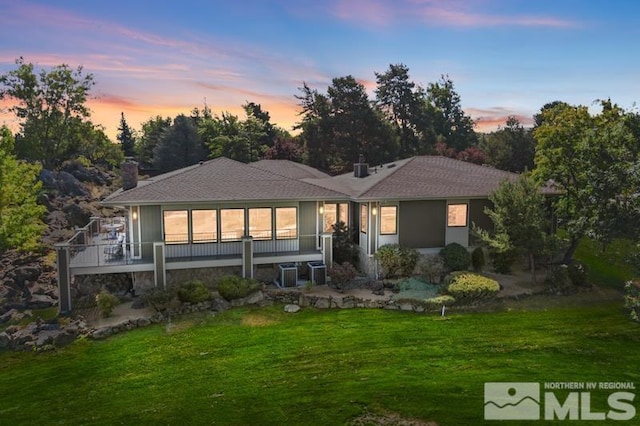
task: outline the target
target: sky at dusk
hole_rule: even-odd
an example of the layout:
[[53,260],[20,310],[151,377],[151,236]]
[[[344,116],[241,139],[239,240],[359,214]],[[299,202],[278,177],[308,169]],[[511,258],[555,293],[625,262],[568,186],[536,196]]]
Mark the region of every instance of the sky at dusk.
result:
[[[175,1],[0,0],[0,74],[15,68],[18,56],[43,68],[65,63],[94,74],[96,83],[91,93],[92,122],[103,125],[114,141],[122,111],[130,125],[139,131],[140,123],[155,115],[174,116],[207,104],[216,115],[225,110],[244,117],[241,105],[248,101],[258,103],[270,114],[274,123],[288,130],[299,120],[296,95],[303,82],[324,93],[334,77],[352,75],[364,84],[373,100],[376,72],[384,72],[392,62],[408,65],[411,79],[424,87],[446,73],[453,81],[465,111],[477,122],[476,130],[488,131],[505,122],[507,116],[515,115],[526,125],[531,124],[531,117],[547,102],[560,100],[573,104],[591,105],[597,99],[609,99],[630,110],[640,98],[640,2],[629,0],[299,0]],[[0,105],[0,123],[16,127],[15,119],[6,111],[7,101]]]

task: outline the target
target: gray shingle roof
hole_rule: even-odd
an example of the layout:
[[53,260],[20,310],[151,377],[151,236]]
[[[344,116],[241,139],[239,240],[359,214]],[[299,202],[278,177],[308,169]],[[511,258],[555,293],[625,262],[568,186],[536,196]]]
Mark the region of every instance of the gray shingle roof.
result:
[[286,177],[300,180],[308,178],[317,178],[315,179],[329,178],[329,175],[314,168],[307,165],[302,164],[287,160],[261,160],[250,164],[253,167]]
[[192,203],[218,201],[301,200],[342,200],[350,198],[356,201],[413,199],[484,198],[493,192],[504,179],[515,180],[518,175],[513,173],[439,156],[418,156],[375,167],[370,167],[368,176],[364,178],[355,178],[352,173],[331,177],[308,166],[281,160],[263,160],[249,165],[225,158],[219,158],[142,181],[137,187],[126,191],[119,190],[105,199],[103,203],[113,205],[175,203]]
[[332,199],[345,199],[344,194],[299,180],[272,173],[253,166],[225,158],[219,158],[162,175],[140,182],[137,187],[126,191],[119,190],[105,199],[103,203],[112,205],[165,203],[187,203],[216,201],[303,200]]
[[515,180],[518,175],[513,173],[439,156],[419,156],[376,167],[370,167],[368,176],[364,178],[355,178],[352,173],[348,173],[328,179],[305,179],[306,182],[313,183],[329,189],[338,190],[348,193],[350,197],[361,201],[371,200],[449,198],[463,198],[486,197],[496,189],[504,179]]

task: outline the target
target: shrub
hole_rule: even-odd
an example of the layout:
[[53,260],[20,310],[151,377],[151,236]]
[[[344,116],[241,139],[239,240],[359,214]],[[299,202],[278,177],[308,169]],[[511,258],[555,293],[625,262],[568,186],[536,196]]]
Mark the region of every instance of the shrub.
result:
[[433,283],[440,283],[442,276],[444,272],[444,261],[442,257],[438,255],[425,255],[421,256],[418,262],[418,269],[419,273],[423,276],[426,281]]
[[208,300],[210,299],[211,295],[208,289],[205,284],[198,280],[183,282],[179,287],[177,291],[177,296],[181,303],[197,303]]
[[502,252],[494,251],[492,254],[492,261],[493,267],[495,272],[501,274],[511,274],[511,267],[515,261],[516,255],[514,251],[508,250],[506,251],[500,251]]
[[443,305],[448,307],[455,303],[455,298],[450,295],[440,295],[440,296],[429,298],[424,300],[425,309],[432,311],[435,310],[440,310]]
[[567,265],[561,264],[563,265],[553,265],[548,269],[546,277],[545,282],[550,288],[558,290],[563,290],[571,286],[571,280],[569,276],[568,269]]
[[575,261],[568,265],[567,271],[569,279],[573,285],[578,286],[588,286],[588,271],[586,266],[579,262]]
[[467,249],[458,243],[450,243],[443,248],[440,252],[440,256],[443,256],[445,267],[451,271],[466,270],[469,266],[471,262],[471,257]]
[[357,266],[359,263],[359,248],[353,243],[353,239],[350,231],[345,223],[340,221],[332,226],[333,232],[332,244],[333,246],[333,257],[335,262],[338,263],[349,262]]
[[640,321],[640,281],[628,281],[625,285],[624,289],[625,293],[624,300],[625,298],[625,307],[628,311],[629,317],[635,321]]
[[482,247],[477,247],[472,251],[471,256],[471,261],[473,269],[477,272],[481,272],[483,268],[485,265],[485,260],[484,251]]
[[153,307],[156,312],[162,312],[169,308],[175,297],[175,292],[171,290],[166,290],[159,288],[151,288],[153,289],[146,290],[142,297],[146,305]]
[[354,279],[357,275],[357,270],[351,263],[347,262],[343,262],[342,264],[336,264],[329,270],[328,274],[331,279],[332,284],[339,286],[343,285]]
[[118,298],[114,295],[105,290],[103,290],[95,296],[95,299],[102,316],[106,318],[106,317],[110,316],[114,309],[120,302]]
[[413,248],[402,247],[397,244],[388,244],[379,248],[375,255],[376,260],[379,262],[388,277],[408,276],[413,273],[419,258],[419,253]]
[[472,273],[462,273],[456,275],[452,278],[451,282],[447,287],[447,293],[454,297],[457,301],[471,302],[495,296],[500,289],[498,282],[492,279]]
[[217,285],[218,292],[222,297],[228,301],[243,298],[259,290],[260,286],[256,280],[247,278],[243,278],[233,275],[229,275],[221,278]]

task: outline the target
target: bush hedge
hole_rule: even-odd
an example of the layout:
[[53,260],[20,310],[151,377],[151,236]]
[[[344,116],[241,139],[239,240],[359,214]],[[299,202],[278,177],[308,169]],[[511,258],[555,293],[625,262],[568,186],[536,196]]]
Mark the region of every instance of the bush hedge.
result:
[[218,282],[217,287],[218,293],[225,299],[229,301],[246,297],[251,294],[259,290],[260,286],[256,280],[247,278],[243,278],[233,275],[223,276]]
[[205,301],[210,299],[211,295],[209,290],[204,283],[198,280],[194,280],[192,281],[188,281],[181,284],[180,285],[177,291],[177,296],[181,303],[197,303]]
[[419,254],[415,249],[411,248],[403,247],[397,244],[388,244],[380,247],[375,254],[375,258],[380,264],[388,278],[403,276],[410,276],[413,272],[419,259]]
[[471,256],[466,248],[457,243],[450,243],[443,248],[440,252],[440,256],[443,256],[445,267],[450,271],[467,270],[471,262]]
[[476,301],[489,298],[494,296],[499,292],[500,287],[497,281],[490,278],[472,273],[457,273],[448,279],[447,293],[452,296],[458,301],[462,301],[466,303],[470,303]]
[[117,296],[114,295],[105,290],[103,290],[95,296],[96,303],[100,311],[102,316],[106,318],[106,317],[110,316],[114,309],[120,302]]
[[629,317],[635,321],[640,321],[640,281],[628,281],[625,285],[624,289],[625,293],[624,300],[625,298],[625,308],[627,309]]
[[486,263],[485,258],[484,251],[482,247],[476,247],[471,254],[471,261],[473,269],[477,272],[481,272]]
[[339,287],[345,284],[354,279],[357,275],[357,270],[350,262],[344,262],[340,264],[336,264],[329,270],[328,274],[331,279],[331,285]]
[[143,299],[145,303],[149,306],[153,307],[156,312],[162,312],[169,308],[171,304],[175,298],[175,291],[171,290],[167,290],[159,288],[152,288],[145,291],[143,295]]

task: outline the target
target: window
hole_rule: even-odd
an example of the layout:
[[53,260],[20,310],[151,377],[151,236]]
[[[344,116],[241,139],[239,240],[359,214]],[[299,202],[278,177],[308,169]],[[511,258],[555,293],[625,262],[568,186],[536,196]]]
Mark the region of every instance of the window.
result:
[[248,210],[249,218],[249,233],[255,240],[270,240],[272,237],[272,212],[271,208],[252,208]]
[[348,206],[350,206],[346,203],[342,203],[338,205],[338,220],[344,223],[348,226],[349,226],[349,216],[348,211],[349,213]]
[[467,227],[467,211],[468,207],[467,204],[450,204],[446,207],[448,208],[447,222],[447,226],[452,227]]
[[297,207],[283,207],[281,208],[276,208],[276,235],[277,239],[292,239],[297,238]]
[[236,241],[241,239],[244,235],[244,209],[221,209],[220,212],[221,234],[221,241]]
[[337,220],[337,204],[324,204],[324,232],[333,232],[333,226]]
[[191,212],[192,216],[192,242],[217,242],[217,219],[216,210],[194,210]]
[[361,204],[360,213],[360,228],[361,232],[366,234],[368,229],[368,206],[365,204]]
[[324,204],[324,232],[333,232],[333,226],[340,221],[345,223],[348,227],[349,222],[348,217],[348,203],[342,203],[340,204]]
[[380,231],[381,235],[393,235],[397,233],[397,206],[380,206]]
[[163,212],[164,236],[165,242],[170,244],[183,243],[188,243],[188,210],[167,210]]

